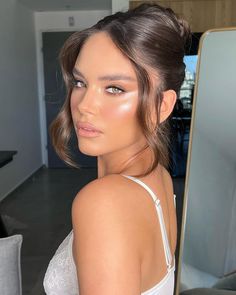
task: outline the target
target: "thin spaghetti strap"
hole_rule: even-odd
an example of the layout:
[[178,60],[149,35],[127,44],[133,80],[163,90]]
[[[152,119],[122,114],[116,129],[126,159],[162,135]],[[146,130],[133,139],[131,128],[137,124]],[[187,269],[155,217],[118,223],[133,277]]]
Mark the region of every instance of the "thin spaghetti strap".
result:
[[172,195],[174,196],[174,203],[176,209],[176,194]]
[[165,226],[164,221],[164,219],[161,204],[159,203],[156,207],[158,213],[160,224],[161,231],[163,242],[166,261],[168,269],[169,272],[171,268],[172,259],[172,256],[169,244],[169,242]]
[[136,182],[137,183],[138,183],[142,186],[148,191],[152,198],[154,202],[157,202],[159,200],[154,193],[145,183],[138,179],[132,176],[124,175],[122,174],[123,176],[128,178]]
[[160,225],[163,243],[165,256],[166,262],[168,269],[168,273],[171,269],[172,256],[171,252],[168,238],[165,226],[163,214],[162,209],[160,202],[160,201],[154,193],[145,183],[138,179],[132,176],[124,175],[123,176],[130,179],[139,184],[147,190],[151,196],[155,204],[156,210],[157,211]]

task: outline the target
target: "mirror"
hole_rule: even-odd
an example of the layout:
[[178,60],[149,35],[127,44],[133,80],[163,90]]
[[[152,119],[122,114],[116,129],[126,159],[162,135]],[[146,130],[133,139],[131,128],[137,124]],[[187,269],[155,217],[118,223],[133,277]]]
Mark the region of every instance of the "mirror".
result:
[[194,96],[192,120],[191,125],[184,195],[183,213],[178,271],[176,289],[176,295],[221,294],[236,294],[236,169],[236,28],[231,28],[207,31],[201,38],[199,48],[197,72]]

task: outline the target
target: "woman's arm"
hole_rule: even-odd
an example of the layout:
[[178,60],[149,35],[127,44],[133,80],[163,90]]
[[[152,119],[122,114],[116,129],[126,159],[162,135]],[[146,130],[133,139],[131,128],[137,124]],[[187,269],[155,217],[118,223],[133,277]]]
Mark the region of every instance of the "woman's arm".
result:
[[141,258],[138,237],[139,228],[135,221],[133,210],[127,203],[125,196],[126,192],[125,187],[120,184],[121,176],[115,175],[110,175],[94,181],[90,183],[79,192],[74,201],[72,207],[72,219],[74,234],[74,257],[77,268],[80,295],[126,295],[141,295]]

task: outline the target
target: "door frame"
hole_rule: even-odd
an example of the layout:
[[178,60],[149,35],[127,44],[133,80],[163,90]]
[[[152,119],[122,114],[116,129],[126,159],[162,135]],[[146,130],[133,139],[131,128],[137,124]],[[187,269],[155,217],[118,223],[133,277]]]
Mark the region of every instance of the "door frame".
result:
[[[43,54],[42,46],[43,48],[42,35],[45,32],[61,32],[78,31],[86,28],[91,26],[104,17],[111,14],[111,10],[93,10],[89,11],[62,11],[54,12],[56,11],[34,12],[35,28],[36,59],[37,73],[38,99],[39,117],[41,144],[41,151],[42,163],[48,168],[47,138],[47,131],[45,98],[44,77]],[[73,16],[75,20],[75,26],[69,26],[69,17]],[[80,20],[81,24],[77,24],[78,20]]]
[[[47,126],[46,115],[45,94],[44,76],[43,45],[43,33],[46,32],[64,32],[69,30],[65,29],[63,30],[48,30],[40,31],[36,39],[36,43],[37,45],[36,49],[37,53],[37,76],[38,88],[39,110],[41,137],[41,150],[43,163],[47,168],[48,166],[48,154],[47,147],[48,143],[47,138]],[[76,29],[72,28],[68,31],[73,31]]]

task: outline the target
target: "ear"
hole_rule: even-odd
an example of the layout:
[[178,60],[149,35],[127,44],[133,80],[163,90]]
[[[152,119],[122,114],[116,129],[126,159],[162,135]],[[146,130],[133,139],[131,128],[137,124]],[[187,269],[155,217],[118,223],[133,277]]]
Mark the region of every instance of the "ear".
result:
[[173,90],[168,90],[163,92],[163,99],[161,104],[160,113],[160,123],[164,122],[169,116],[172,112],[176,102],[177,98],[176,92]]

